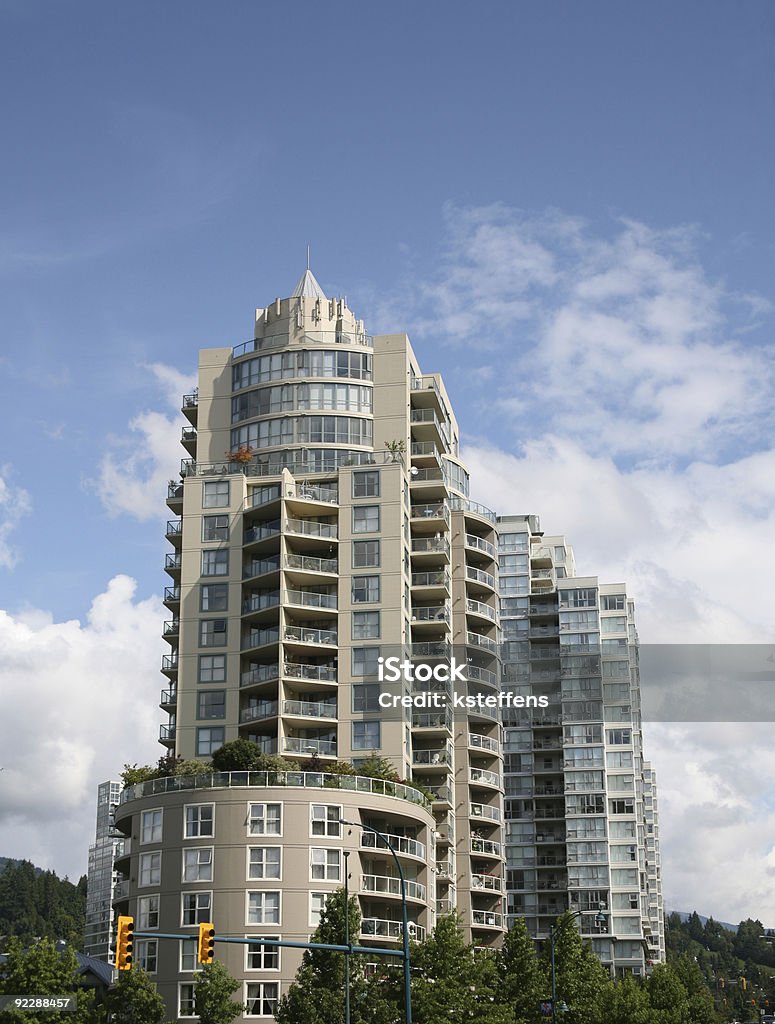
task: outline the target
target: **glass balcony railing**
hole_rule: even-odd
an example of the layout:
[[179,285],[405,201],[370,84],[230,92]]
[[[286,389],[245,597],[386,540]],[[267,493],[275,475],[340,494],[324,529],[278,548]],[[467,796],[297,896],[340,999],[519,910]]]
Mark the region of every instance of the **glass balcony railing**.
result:
[[[414,857],[424,860],[426,855],[426,848],[424,844],[414,839],[387,833],[383,833],[396,853]],[[382,838],[371,832],[362,832],[360,846],[365,849],[376,849],[388,851],[388,847]]]
[[278,705],[277,701],[264,701],[252,706],[246,707],[240,711],[240,723],[255,721],[276,717],[278,712]]
[[412,622],[449,622],[449,610],[445,605],[437,606],[412,608]]
[[244,579],[260,576],[271,572],[275,572],[279,570],[280,564],[279,557],[275,557],[270,559],[253,560],[247,563],[243,570],[243,577]]
[[244,601],[242,608],[243,614],[264,610],[276,607],[280,604],[280,595],[278,591],[266,591],[249,595]]
[[316,718],[337,718],[337,702],[314,702],[299,700],[284,700],[282,704],[282,710],[284,715],[298,716]]
[[284,639],[287,641],[293,641],[312,644],[331,646],[337,645],[338,636],[337,631],[293,626],[286,626],[284,633]]
[[254,666],[242,673],[240,683],[241,687],[258,684],[279,679],[279,670],[278,665],[274,664],[264,665]]
[[448,765],[451,760],[450,752],[445,749],[435,749],[431,750],[421,749],[420,750],[414,749],[412,755],[412,763],[416,765],[424,765],[428,766],[437,765]]
[[450,657],[452,652],[451,645],[445,642],[438,641],[434,642],[423,642],[410,644],[410,655],[412,659],[445,659]]
[[503,915],[497,912],[474,910],[472,912],[472,923],[476,926],[490,927],[499,929],[503,927]]
[[308,607],[326,609],[337,609],[337,596],[335,593],[329,594],[322,594],[311,592],[295,590],[287,590],[287,603]]
[[501,822],[501,814],[498,808],[478,803],[470,803],[470,809],[469,816],[491,820],[497,822]]
[[[398,921],[374,918],[364,918],[361,923],[361,933],[362,937],[401,940],[402,936],[402,924]],[[408,927],[410,939],[417,941],[424,941],[426,933],[425,928],[413,922],[409,922]]]
[[472,889],[482,889],[499,893],[503,891],[503,880],[493,875],[478,873],[473,873],[471,879]]
[[280,524],[278,520],[270,523],[256,525],[245,530],[244,541],[246,544],[278,536],[280,532]]
[[468,665],[465,671],[467,679],[471,681],[476,681],[489,686],[494,687],[498,687],[498,678],[496,673],[478,666],[472,665]]
[[469,747],[479,748],[496,754],[500,752],[500,745],[496,739],[476,733],[468,733],[468,743]]
[[478,854],[484,856],[489,856],[499,858],[502,856],[502,847],[500,843],[495,842],[477,837],[471,837],[471,853]]
[[243,636],[241,645],[242,649],[246,649],[279,642],[279,630],[276,628],[269,629],[253,630]]
[[410,512],[411,518],[416,519],[441,519],[448,523],[449,519],[449,510],[446,504],[442,502],[411,505]]
[[497,558],[497,550],[494,545],[473,534],[465,533],[465,542],[466,546],[473,548],[482,552],[494,560]]
[[336,739],[319,738],[311,737],[286,737],[284,741],[284,751],[292,753],[305,754],[312,756],[318,755],[329,756],[335,756],[337,752],[337,743]]
[[450,583],[450,578],[448,572],[435,570],[428,572],[413,572],[411,576],[411,585],[414,587],[437,586],[443,586],[449,589]]
[[329,539],[336,539],[338,535],[338,529],[336,524],[321,523],[313,520],[291,519],[285,520],[285,532]]
[[483,584],[491,589],[495,590],[496,584],[494,575],[467,565],[466,568],[466,579],[474,581]]
[[432,554],[436,553],[440,554],[449,555],[449,542],[443,538],[428,537],[426,538],[413,538],[411,546],[412,553],[423,554]]
[[288,569],[295,569],[307,571],[334,573],[338,573],[338,559],[323,558],[290,553],[286,555],[285,566]]
[[293,678],[323,681],[336,682],[337,678],[337,671],[336,666],[328,665],[317,665],[289,662],[285,662],[283,666],[283,676]]
[[466,608],[469,613],[478,615],[489,619],[494,622],[496,621],[496,613],[494,608],[482,602],[471,599],[467,599],[466,604]]
[[466,634],[466,644],[472,646],[476,646],[497,655],[498,649],[498,645],[496,641],[476,632],[468,631]]
[[501,782],[501,778],[498,773],[483,769],[471,767],[470,770],[470,782],[474,784],[482,784],[495,787],[500,787]]

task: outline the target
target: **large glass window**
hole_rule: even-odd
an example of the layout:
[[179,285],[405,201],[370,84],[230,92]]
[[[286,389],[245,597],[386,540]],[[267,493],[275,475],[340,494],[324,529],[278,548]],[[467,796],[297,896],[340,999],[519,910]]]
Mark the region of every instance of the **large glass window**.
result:
[[376,750],[380,748],[381,744],[381,722],[375,721],[352,722],[352,748],[355,750]]
[[226,654],[220,654],[216,655],[199,655],[199,682],[225,682],[226,678]]
[[352,562],[353,568],[380,567],[380,540],[374,540],[372,541],[354,541],[352,547]]
[[183,893],[182,898],[181,922],[182,926],[191,926],[212,921],[212,894],[208,892],[195,892],[193,893]]
[[253,803],[249,805],[248,826],[248,835],[282,835],[282,805],[278,803]]
[[228,584],[224,583],[217,584],[202,584],[200,587],[200,610],[204,612],[226,611],[228,606]]
[[380,497],[380,474],[379,470],[368,471],[353,471],[353,498]]
[[341,826],[339,820],[342,816],[342,808],[338,805],[331,805],[311,804],[311,836],[340,837],[341,833]]
[[[251,970],[280,970],[280,947],[266,945],[259,941],[247,944],[247,950],[246,969]],[[268,939],[279,939],[279,935],[264,937]]]
[[353,517],[352,524],[352,531],[354,534],[376,532],[380,530],[380,505],[364,505],[362,506],[354,506],[352,510]]
[[277,982],[248,982],[246,986],[246,1008],[245,1013],[246,1017],[274,1017],[278,1005],[279,995],[279,986]]
[[379,683],[371,684],[354,684],[352,687],[352,708],[353,712],[378,712],[381,710],[379,702],[379,697],[381,693],[381,687]]
[[226,480],[219,480],[217,481],[208,481],[203,483],[203,493],[202,502],[203,508],[209,508],[228,507],[230,502],[230,481]]
[[191,882],[212,881],[213,863],[213,848],[200,847],[183,850],[183,861],[182,882]]
[[380,614],[377,610],[373,612],[352,612],[352,639],[355,640],[379,638],[380,634]]
[[227,619],[204,619],[200,621],[200,646],[205,647],[222,646],[226,646],[227,640]]
[[199,804],[197,805],[187,805],[185,809],[185,817],[184,838],[188,839],[206,837],[212,837],[214,833],[214,804]]
[[159,928],[159,904],[160,898],[159,894],[138,897],[137,906],[137,924],[138,930],[154,930]]
[[370,575],[368,576],[352,576],[352,603],[374,603],[380,601],[380,575]]
[[341,872],[340,862],[341,854],[339,849],[312,848],[310,852],[310,876],[312,880],[340,881]]
[[197,717],[200,719],[224,719],[226,715],[226,690],[214,690],[212,691],[201,691],[198,695]]
[[216,515],[204,515],[202,518],[202,542],[223,541],[228,540],[229,532],[229,518],[228,514],[220,514]]
[[261,880],[266,879],[279,880],[281,876],[281,847],[277,846],[267,847],[249,847],[248,852],[248,878],[252,880]]
[[368,647],[356,647],[352,648],[351,660],[351,674],[356,677],[373,676],[377,675],[379,666],[380,646],[370,646]]
[[182,1017],[186,1018],[195,1016],[195,984],[187,982],[185,983],[180,983],[178,987],[178,1017]]
[[280,924],[280,891],[247,892],[247,924]]
[[149,886],[159,886],[161,881],[161,852],[141,854],[139,860],[139,873],[138,886],[144,887]]
[[229,552],[227,548],[219,549],[206,549],[201,552],[201,576],[224,576],[228,575],[229,567]]
[[142,812],[141,821],[141,843],[145,843],[160,842],[162,838],[162,821],[163,813],[161,809],[153,809]]
[[222,746],[224,742],[224,727],[202,727],[197,729],[197,739],[196,748],[197,756],[209,756]]

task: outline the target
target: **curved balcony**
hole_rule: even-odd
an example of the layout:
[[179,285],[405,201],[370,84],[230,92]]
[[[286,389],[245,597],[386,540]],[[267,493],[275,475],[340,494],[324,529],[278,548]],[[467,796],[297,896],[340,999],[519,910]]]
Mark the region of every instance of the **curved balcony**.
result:
[[498,678],[497,673],[488,670],[475,665],[468,665],[465,670],[466,680],[478,682],[498,690]]
[[[396,876],[390,876],[363,874],[361,882],[361,888],[363,892],[395,896],[401,899],[401,888],[400,879]],[[426,886],[415,881],[406,880],[406,894],[408,898],[426,902]]]
[[492,928],[502,930],[503,926],[503,916],[501,913],[489,911],[472,910],[472,925],[476,927],[481,927]]
[[479,803],[470,803],[469,817],[489,820],[498,823],[501,821],[501,813],[499,808]]
[[[397,854],[425,860],[426,852],[425,844],[417,840],[387,833],[383,833]],[[360,845],[362,849],[379,850],[390,855],[390,850],[384,841],[374,833],[365,831],[361,835]]]
[[492,560],[497,562],[497,549],[493,544],[473,534],[467,533],[464,536],[464,542],[466,547],[482,553]]
[[477,749],[487,751],[495,755],[500,755],[501,751],[501,746],[497,739],[477,733],[468,733],[468,746]]
[[482,602],[472,599],[466,599],[466,610],[467,614],[483,618],[495,623],[497,619],[496,612],[494,608]]
[[497,641],[486,636],[472,631],[467,631],[466,636],[466,645],[473,646],[486,651],[494,657],[498,657],[499,646]]
[[[361,937],[366,938],[378,938],[382,940],[402,941],[402,925],[400,921],[375,918],[364,918],[361,923]],[[425,928],[411,921],[408,924],[409,937],[414,941],[423,942],[426,935]]]
[[473,590],[477,587],[483,587],[490,591],[495,592],[496,588],[496,584],[495,575],[476,568],[472,566],[466,565],[466,579],[470,587],[473,583]]
[[470,841],[470,852],[481,857],[485,857],[497,859],[502,859],[502,844],[477,837],[472,837]]
[[471,784],[475,785],[493,787],[500,790],[501,784],[501,776],[497,773],[489,770],[472,767],[469,770],[469,779]]
[[473,873],[471,877],[471,885],[472,889],[500,893],[503,891],[503,880],[499,877],[493,875],[478,873]]
[[492,524],[497,523],[497,517],[496,513],[480,503],[468,499],[455,496],[449,500],[453,511],[462,511],[467,514],[473,515],[483,519]]

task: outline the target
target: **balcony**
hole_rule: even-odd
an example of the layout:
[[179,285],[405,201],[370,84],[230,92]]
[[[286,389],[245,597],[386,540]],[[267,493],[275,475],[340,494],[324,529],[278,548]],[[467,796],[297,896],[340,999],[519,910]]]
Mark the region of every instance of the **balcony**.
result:
[[317,718],[337,718],[337,702],[314,702],[299,700],[284,700],[282,706],[282,715]]
[[289,570],[300,570],[306,572],[323,573],[334,574],[338,573],[338,560],[334,558],[324,558],[288,553],[285,560],[285,568]]
[[244,566],[243,573],[243,579],[249,579],[272,573],[279,572],[280,564],[279,557],[277,556],[267,559],[254,559],[250,561]]
[[445,502],[432,502],[434,503],[414,504],[410,506],[410,518],[421,523],[428,523],[438,529],[440,523],[448,524],[450,515],[449,510]]
[[412,730],[434,731],[451,732],[452,728],[452,717],[449,710],[438,712],[413,712],[412,717]]
[[[376,893],[401,897],[401,888],[400,879],[396,876],[388,876],[364,874],[362,878],[362,891],[368,893]],[[415,881],[405,880],[407,898],[426,901],[426,886]]]
[[479,803],[470,803],[469,817],[484,819],[490,820],[494,822],[501,822],[501,813],[498,808]]
[[445,570],[435,570],[433,571],[427,571],[413,572],[411,575],[411,586],[415,588],[425,587],[442,588],[448,593],[450,588],[450,576]]
[[162,656],[162,661],[161,672],[172,676],[178,672],[178,657],[177,652],[173,654]]
[[499,647],[497,641],[476,632],[468,631],[466,634],[466,644],[469,646],[474,646],[487,651],[497,658]]
[[327,594],[295,590],[288,590],[286,595],[287,603],[310,608],[336,611],[338,604],[337,596],[335,593]]
[[[426,848],[424,844],[414,839],[387,833],[383,833],[397,854],[414,857],[424,861],[426,854]],[[383,840],[374,833],[364,831],[361,835],[360,845],[362,849],[379,850],[389,854],[389,848]]]
[[302,737],[286,737],[284,741],[284,752],[288,753],[305,754],[309,756],[337,756],[337,739],[329,739]]
[[469,770],[469,779],[472,784],[477,785],[485,785],[500,789],[501,785],[501,777],[498,773],[484,769],[471,767]]
[[197,422],[199,397],[197,388],[192,393],[183,395],[182,402],[182,413],[195,428]]
[[500,893],[503,891],[503,880],[499,877],[488,874],[474,873],[471,877],[471,888]]
[[502,859],[502,847],[500,843],[476,837],[472,837],[470,843],[470,849],[472,853],[481,856]]
[[166,709],[170,708],[174,709],[177,704],[177,689],[174,687],[169,689],[162,689],[160,696],[160,706]]
[[410,644],[410,657],[413,659],[450,659],[452,652],[451,644],[441,641],[436,641],[432,642],[422,642]]
[[[402,941],[402,924],[398,921],[374,918],[364,918],[361,923],[361,937],[366,938],[378,938],[398,941]],[[412,940],[420,942],[424,941],[426,933],[425,928],[413,922],[409,922],[408,927],[409,935]]]
[[338,484],[327,484],[313,485],[305,483],[301,485],[297,483],[295,487],[289,487],[284,497],[289,501],[317,502],[327,504],[338,504],[339,498]]
[[280,601],[280,595],[279,591],[262,591],[251,594],[243,601],[242,610],[243,615],[254,613],[279,607]]
[[470,681],[474,681],[498,689],[498,680],[497,673],[488,670],[475,665],[468,665],[465,670],[466,678]]
[[553,591],[556,585],[555,573],[553,569],[535,568],[531,567],[530,576],[530,584],[531,594],[538,594]]
[[163,625],[163,637],[165,638],[177,636],[179,632],[179,627],[180,625],[179,618],[175,617],[173,619],[165,621]]
[[167,521],[165,533],[166,538],[179,547],[182,536],[182,518]]
[[286,626],[284,633],[284,641],[287,643],[299,643],[316,645],[321,646],[336,646],[338,642],[338,634],[336,630],[329,630],[292,626]]
[[165,587],[164,592],[163,603],[169,608],[180,605],[180,586],[174,586],[172,587]]
[[466,610],[468,614],[475,615],[489,620],[494,623],[497,617],[496,612],[494,608],[482,602],[471,599],[466,599]]
[[283,677],[328,682],[337,682],[337,671],[335,666],[331,665],[318,665],[288,662],[284,662],[282,673]]
[[261,647],[270,644],[274,644],[279,642],[279,629],[275,628],[252,630],[242,637],[241,646],[242,650]]
[[278,537],[280,533],[280,525],[279,521],[274,521],[247,528],[244,533],[244,544],[247,545]]
[[159,736],[160,742],[169,746],[174,746],[175,741],[176,729],[175,725],[160,725]]
[[449,608],[445,605],[436,605],[432,606],[418,607],[412,609],[412,625],[435,624],[449,623]]
[[500,745],[497,739],[477,733],[468,733],[468,746],[474,748],[488,751],[496,755],[500,753]]
[[466,580],[470,583],[484,587],[494,592],[496,588],[495,576],[493,574],[480,570],[466,564]]
[[193,427],[183,427],[181,433],[181,443],[188,454],[195,458],[197,453],[197,430]]
[[483,927],[499,929],[503,929],[503,914],[489,911],[472,910],[472,924],[476,927]]
[[115,902],[128,899],[129,895],[129,885],[130,887],[129,879],[123,879],[123,880],[116,882],[113,889],[113,901]]
[[240,686],[244,687],[257,685],[279,679],[279,669],[276,664],[255,666],[242,673],[240,680]]
[[412,763],[415,765],[421,765],[429,768],[438,766],[443,767],[448,766],[451,762],[451,751],[447,749],[414,749],[412,755]]
[[453,511],[462,511],[467,514],[476,516],[486,520],[494,525],[497,521],[497,514],[485,506],[471,500],[455,496],[450,499],[450,504]]
[[450,550],[449,543],[446,539],[438,537],[414,537],[411,543],[411,552],[413,557],[428,556],[443,557],[449,559]]
[[454,880],[455,876],[454,866],[451,857],[450,857],[440,859],[435,862],[435,867],[437,879],[447,881]]
[[318,522],[314,520],[308,520],[291,518],[285,520],[285,532],[302,536],[331,540],[336,540],[338,537],[338,528],[336,524]]
[[263,701],[254,705],[244,708],[240,712],[240,723],[252,722],[277,717],[278,705],[277,701]]
[[182,558],[179,552],[166,554],[164,568],[167,573],[174,578],[179,578],[182,565]]
[[480,552],[494,561],[497,560],[497,550],[494,545],[473,534],[465,533],[465,546]]
[[168,485],[167,497],[166,502],[168,506],[171,510],[176,511],[182,510],[184,484],[171,480]]

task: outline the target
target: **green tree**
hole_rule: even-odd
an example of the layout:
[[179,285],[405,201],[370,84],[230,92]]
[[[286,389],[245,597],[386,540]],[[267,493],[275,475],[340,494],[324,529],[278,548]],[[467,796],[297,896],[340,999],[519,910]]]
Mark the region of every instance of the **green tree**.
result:
[[195,1011],[201,1024],[228,1024],[244,1011],[246,1004],[233,1002],[232,996],[241,987],[241,983],[230,975],[222,963],[216,962],[204,965],[196,980],[195,991]]
[[601,994],[599,1004],[601,1019],[608,1024],[652,1024],[649,996],[645,988],[636,981],[632,976],[628,975],[620,981],[615,984],[608,985]]
[[690,1024],[688,995],[685,987],[671,964],[657,964],[649,978],[647,988],[652,1010],[652,1024]]
[[109,990],[105,1002],[105,1007],[112,1024],[164,1024],[166,1017],[165,1004],[145,970],[134,966],[130,971],[121,971],[117,984]]
[[[315,949],[305,951],[301,965],[294,981],[281,999],[275,1016],[278,1024],[344,1024],[345,954]],[[311,942],[344,944],[346,912],[351,940],[355,944],[360,931],[360,914],[357,899],[351,897],[345,908],[344,889],[338,889],[329,898]],[[351,1024],[376,1024],[378,1007],[370,1002],[367,1008],[367,988],[361,956],[351,956],[350,961]]]
[[[426,941],[412,948],[413,983],[412,988],[413,1017],[415,1024],[450,1024],[450,1022],[475,1020],[477,1024],[514,1024],[513,1009],[501,1003],[499,993],[500,979],[495,957],[485,953],[477,953],[464,941],[457,914],[451,914],[439,919],[434,930]],[[394,1014],[393,1020],[400,1019],[400,1014]]]
[[[608,973],[576,929],[574,917],[568,912],[557,919],[556,926],[555,953],[557,1002],[563,1001],[569,1008],[563,1015],[563,1024],[597,1024],[601,1020],[600,1001],[610,982]],[[544,945],[543,958],[548,969],[550,962],[550,942]]]
[[[51,940],[44,938],[25,949],[15,936],[8,940],[5,961],[0,979],[0,993],[6,994],[59,996],[74,993],[78,969],[78,963],[73,948],[67,947],[60,953]],[[81,991],[78,995],[77,1009],[68,1015],[68,1024],[92,1024],[100,1018],[94,1006],[94,994]],[[61,1015],[57,1013],[31,1015],[25,1012],[14,1010],[0,1011],[0,1024],[29,1024],[30,1019],[59,1020]]]
[[713,997],[707,987],[703,973],[698,964],[691,956],[685,954],[672,961],[671,966],[684,988],[688,997],[689,1019],[693,1024],[716,1024],[719,1018],[715,1010]]
[[534,943],[529,934],[523,919],[518,918],[506,935],[503,946],[498,954],[496,962],[500,982],[499,989],[499,1001],[513,1010],[513,1021],[517,1024],[541,1024],[540,1003],[548,998],[549,982],[544,963],[537,959]]

